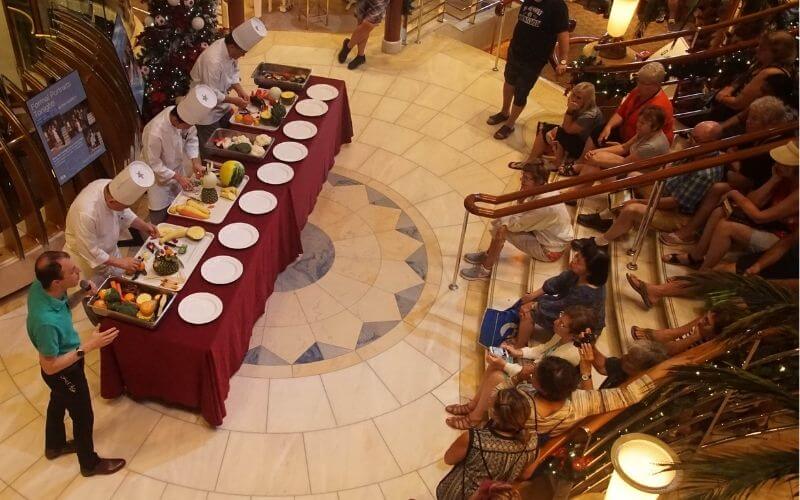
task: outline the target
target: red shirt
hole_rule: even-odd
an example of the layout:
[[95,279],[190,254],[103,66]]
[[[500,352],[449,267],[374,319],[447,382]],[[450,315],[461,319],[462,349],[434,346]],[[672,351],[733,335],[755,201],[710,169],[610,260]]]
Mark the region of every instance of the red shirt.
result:
[[623,119],[623,123],[619,126],[619,133],[623,141],[628,141],[636,135],[636,125],[640,111],[647,105],[654,105],[663,109],[665,116],[665,122],[662,130],[671,144],[673,140],[673,108],[668,96],[661,90],[653,97],[643,102],[639,96],[639,89],[635,87],[628,95],[618,108],[616,114],[620,115]]

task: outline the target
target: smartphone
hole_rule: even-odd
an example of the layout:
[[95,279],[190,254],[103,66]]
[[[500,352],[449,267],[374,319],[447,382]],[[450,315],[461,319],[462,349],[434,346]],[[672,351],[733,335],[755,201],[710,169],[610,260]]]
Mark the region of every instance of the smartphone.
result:
[[497,357],[498,357],[505,359],[511,358],[508,352],[503,348],[499,347],[489,347],[488,349],[490,353],[491,354]]
[[728,198],[724,198],[722,202],[723,209],[725,213],[726,217],[731,217],[729,216],[733,213],[734,209],[733,203]]

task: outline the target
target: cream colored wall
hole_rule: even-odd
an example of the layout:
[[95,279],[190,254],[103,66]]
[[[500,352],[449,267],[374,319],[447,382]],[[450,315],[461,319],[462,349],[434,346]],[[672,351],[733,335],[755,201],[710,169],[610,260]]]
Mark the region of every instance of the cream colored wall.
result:
[[[0,73],[6,76],[18,85],[21,85],[16,68],[16,63],[15,56],[13,51],[11,38],[9,32],[6,19],[4,14],[0,11]],[[2,4],[4,9],[5,2],[0,0],[0,4]]]

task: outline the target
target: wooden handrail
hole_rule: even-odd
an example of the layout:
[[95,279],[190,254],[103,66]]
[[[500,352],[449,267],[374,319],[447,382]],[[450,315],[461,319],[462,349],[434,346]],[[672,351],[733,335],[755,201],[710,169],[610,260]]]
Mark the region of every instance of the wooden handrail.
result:
[[771,16],[775,14],[798,6],[798,0],[792,0],[792,1],[751,14],[709,25],[702,26],[691,29],[687,29],[635,39],[599,44],[596,47],[597,50],[631,46],[636,45],[671,39],[676,39],[687,35],[700,34],[711,31],[712,32],[721,29]]
[[[760,154],[786,142],[796,132],[796,124],[790,122],[770,129],[736,136],[695,146],[676,152],[644,160],[627,163],[585,176],[578,176],[516,192],[498,195],[480,193],[468,195],[464,201],[465,208],[472,214],[489,218],[496,218],[598,194],[617,191],[628,187],[651,183],[658,180],[679,175],[746,158]],[[783,139],[749,149],[698,160],[643,175],[555,195],[499,209],[493,209],[477,206],[477,202],[495,205],[517,201],[532,196],[555,192],[567,188],[600,180],[614,178],[620,175],[661,166],[676,161],[703,155],[760,140],[768,139],[774,137],[784,137]]]

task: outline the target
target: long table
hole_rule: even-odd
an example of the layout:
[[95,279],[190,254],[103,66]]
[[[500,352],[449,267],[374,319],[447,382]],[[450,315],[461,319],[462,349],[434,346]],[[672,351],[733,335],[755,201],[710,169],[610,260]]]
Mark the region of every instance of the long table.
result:
[[[178,295],[177,302],[190,294],[201,291],[213,293],[223,301],[224,309],[220,317],[207,325],[190,325],[178,317],[176,302],[168,311],[157,329],[153,331],[112,320],[104,320],[102,327],[117,326],[121,331],[115,342],[101,350],[101,393],[104,398],[114,398],[126,393],[134,399],[151,399],[199,411],[209,424],[216,426],[221,424],[226,414],[225,403],[229,389],[229,380],[243,362],[256,321],[264,313],[266,301],[273,291],[276,278],[302,252],[300,235],[341,145],[351,141],[352,125],[346,89],[344,81],[312,76],[308,84],[326,83],[339,89],[339,97],[328,102],[329,110],[324,116],[315,118],[300,117],[293,108],[283,123],[298,119],[309,120],[318,127],[318,135],[304,142],[310,151],[305,159],[292,165],[296,176],[289,183],[277,186],[266,185],[257,179],[256,171],[261,164],[274,160],[270,152],[264,160],[244,163],[250,180],[243,191],[266,190],[278,198],[278,207],[267,215],[248,215],[236,203],[222,225],[197,223],[215,235],[226,223],[245,222],[257,227],[260,235],[257,244],[242,250],[232,250],[222,246],[216,237],[204,256],[204,260],[219,255],[233,255],[244,264],[244,273],[236,282],[226,285],[213,285],[202,279],[199,265]],[[275,138],[273,146],[287,140],[281,129],[268,134]],[[187,226],[187,219],[169,217],[168,222]]]

